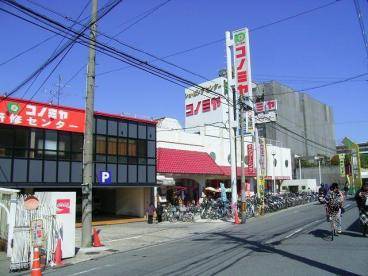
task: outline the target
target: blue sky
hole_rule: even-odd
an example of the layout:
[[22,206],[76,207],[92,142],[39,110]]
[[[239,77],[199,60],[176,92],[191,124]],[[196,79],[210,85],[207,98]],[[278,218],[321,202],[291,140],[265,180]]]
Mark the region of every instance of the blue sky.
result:
[[[367,72],[368,64],[360,29],[352,0],[342,0],[330,6],[296,18],[251,33],[251,51],[253,79],[257,81],[275,79],[296,89],[302,89]],[[330,2],[313,0],[283,1],[261,0],[257,1],[181,0],[173,0],[116,38],[122,41],[161,57],[211,41],[223,38],[226,30],[232,30],[245,26],[251,29]],[[184,88],[178,86],[134,68],[129,68],[107,74],[100,73],[127,66],[123,63],[97,53],[96,98],[95,109],[112,113],[123,113],[145,117],[169,116],[184,121]],[[307,92],[315,98],[333,107],[336,125],[336,139],[339,143],[345,135],[359,142],[367,141],[368,113],[368,75],[361,79]],[[0,63],[48,37],[52,34],[1,12],[0,19],[0,34],[2,38],[0,46]],[[35,69],[40,64],[45,61],[59,43],[61,38],[57,37],[13,61],[0,66],[0,92],[8,91],[12,89]],[[224,42],[220,42],[188,53],[172,57],[167,60],[211,79],[217,76],[218,70],[226,66]],[[165,1],[151,0],[124,0],[111,14],[99,23],[98,30],[110,35],[114,35],[130,24],[125,22]],[[55,91],[59,73],[65,82],[87,63],[88,51],[84,46],[76,45],[34,99],[46,101],[51,98],[50,90]],[[83,107],[86,82],[84,69],[62,92],[60,104]],[[69,0],[60,1],[33,0],[70,17],[76,18],[88,0],[73,1]],[[159,66],[196,82],[204,80],[159,62],[154,63]],[[50,71],[46,69],[24,97],[29,99]],[[359,0],[367,30],[368,28],[368,1]],[[63,20],[25,0],[19,2],[58,20]],[[120,49],[146,60],[151,58],[116,45]],[[22,98],[25,90],[25,88],[14,95]],[[99,8],[109,1],[99,1]],[[90,13],[89,6],[82,18]]]

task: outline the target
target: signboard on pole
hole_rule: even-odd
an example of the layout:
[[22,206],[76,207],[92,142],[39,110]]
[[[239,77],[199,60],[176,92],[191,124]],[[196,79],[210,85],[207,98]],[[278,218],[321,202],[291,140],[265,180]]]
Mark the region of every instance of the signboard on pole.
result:
[[31,239],[33,247],[43,247],[44,239],[44,234],[43,223],[42,219],[31,220]]
[[266,145],[265,138],[260,138],[259,141],[259,153],[260,151],[259,158],[259,164],[260,168],[259,173],[260,173],[260,177],[262,177],[266,176]]
[[235,86],[236,92],[240,95],[246,96],[250,96],[252,87],[251,86],[250,58],[249,51],[249,33],[247,28],[244,28],[233,32],[234,48],[235,82]]
[[339,166],[340,176],[345,177],[346,174],[345,169],[345,154],[339,154]]
[[248,164],[247,171],[249,175],[250,175],[254,174],[254,159],[253,148],[253,144],[249,144],[248,143],[247,148]]
[[255,105],[255,109],[256,113],[263,113],[267,112],[276,111],[277,109],[277,100],[270,100],[268,101],[260,102],[256,102]]
[[254,111],[246,111],[245,124],[245,132],[248,134],[250,134],[254,132],[255,128],[254,115]]
[[260,113],[256,114],[255,118],[255,122],[256,124],[260,124],[272,122],[276,122],[277,120],[277,116],[276,112],[272,111],[273,112],[264,113]]

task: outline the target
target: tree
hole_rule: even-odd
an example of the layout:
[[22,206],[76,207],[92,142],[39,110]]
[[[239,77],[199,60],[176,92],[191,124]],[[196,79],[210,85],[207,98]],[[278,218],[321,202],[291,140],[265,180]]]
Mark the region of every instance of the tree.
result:
[[368,154],[360,154],[361,167],[364,168],[368,168]]

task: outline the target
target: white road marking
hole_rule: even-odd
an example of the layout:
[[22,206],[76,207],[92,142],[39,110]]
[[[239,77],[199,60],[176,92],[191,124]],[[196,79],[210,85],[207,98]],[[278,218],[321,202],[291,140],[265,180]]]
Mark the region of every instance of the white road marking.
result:
[[99,267],[97,267],[87,270],[81,271],[73,274],[70,276],[77,275],[78,275],[86,273],[99,269]]
[[286,239],[287,239],[298,233],[304,229],[302,228],[300,228],[298,229],[285,237],[283,238]]
[[108,240],[105,242],[112,242],[125,240],[136,239],[143,237],[143,235],[139,235],[139,236],[128,237],[126,238],[116,239]]

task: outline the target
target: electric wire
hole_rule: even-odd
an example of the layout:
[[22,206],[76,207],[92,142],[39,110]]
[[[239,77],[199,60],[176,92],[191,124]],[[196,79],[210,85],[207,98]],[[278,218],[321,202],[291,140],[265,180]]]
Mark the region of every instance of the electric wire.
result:
[[338,84],[347,82],[368,75],[368,72],[364,73],[358,74],[347,78],[341,79],[337,81],[333,81],[328,83],[316,86],[309,87],[301,89],[294,90],[286,92],[279,93],[265,94],[264,93],[265,98],[267,96],[274,96],[290,94],[295,93],[308,91],[322,88]]
[[365,26],[362,17],[362,13],[359,2],[358,0],[353,0],[357,16],[361,32],[363,40],[365,50],[367,58],[367,66],[368,64],[368,40],[367,35],[368,35],[365,30]]
[[[116,35],[114,36],[107,35],[106,33],[99,31],[96,33],[121,45],[137,52],[139,52],[153,58],[152,60],[158,60],[169,65],[179,69],[185,72],[200,78],[207,81],[213,81],[208,78],[204,76],[194,72],[188,69],[168,61],[167,62],[164,58],[166,57],[161,58],[155,55],[144,50],[138,48],[120,40],[116,39]],[[53,13],[72,22],[81,26],[86,26],[70,17],[65,16],[58,12],[52,9],[46,7],[42,5],[38,5],[46,10]],[[104,72],[96,74],[96,76],[100,76],[110,73],[108,72]],[[159,5],[160,7],[163,5],[173,0],[169,0]],[[127,66],[123,68],[131,68],[131,66]],[[26,0],[28,1],[32,3],[34,2],[31,0]]]
[[[34,76],[38,74],[38,72],[42,71],[65,51],[67,50],[67,48],[81,36],[82,36],[85,31],[89,26],[87,27],[83,28],[81,32],[75,32],[75,36],[71,38],[67,38],[71,41],[67,43],[57,52],[57,53],[50,58],[44,63],[34,72],[9,93],[6,94],[4,99],[2,97],[2,101],[16,92],[27,83],[34,78]],[[119,1],[115,1],[110,4],[110,8],[109,8],[97,19],[99,20],[109,13],[111,10],[121,2],[121,0]],[[0,8],[2,11],[12,15],[28,22],[33,24],[35,23],[31,21],[11,12],[3,9],[4,8]],[[4,3],[16,6],[20,4],[14,2],[6,1],[3,0]]]
[[[174,83],[180,82],[185,84],[187,86],[193,86],[197,88],[202,89],[207,92],[214,94],[221,97],[225,97],[223,95],[216,92],[200,86],[195,83],[155,66],[150,65],[143,61],[109,46],[100,42],[96,43],[97,48],[96,50],[113,57],[111,54],[120,56],[120,60],[146,71],[150,73],[155,75],[160,74],[167,78],[173,78],[175,82]],[[40,16],[44,20],[50,23],[55,24],[59,29],[65,29],[73,33],[77,33],[73,30],[68,28],[57,22],[35,12],[21,5],[17,4],[15,6],[25,13],[30,13],[34,17]],[[82,34],[80,35],[78,43],[85,45],[85,40],[89,41],[91,39]],[[80,41],[80,38],[84,38],[84,41]],[[41,26],[45,29],[51,30],[43,26]],[[9,1],[2,0],[7,3]],[[32,24],[38,24],[33,22],[32,22]]]
[[[337,3],[338,2],[343,1],[341,0],[336,0],[326,4],[307,10],[285,18],[281,19],[253,28],[249,29],[250,32],[252,32],[260,30],[289,20],[293,19],[297,17],[302,16],[315,11],[325,8]],[[169,58],[175,56],[181,55],[206,47],[222,42],[223,44],[225,41],[224,37],[219,39],[213,40],[193,47],[183,50],[178,51],[167,55],[161,58],[164,59]],[[122,70],[127,68],[125,67],[121,67],[119,68],[104,72],[102,73],[110,73]],[[152,62],[156,60],[152,60],[148,62]]]
[[143,16],[132,23],[119,32],[113,36],[114,38],[118,36],[124,32],[128,30],[146,18],[161,8],[173,0],[168,0],[154,7]]
[[[32,83],[27,89],[24,93],[21,98],[24,98],[32,86],[40,75],[42,71],[40,71],[35,77]],[[79,14],[77,18],[78,21],[88,7],[90,2],[88,0]],[[51,56],[55,55],[57,51],[66,38],[64,36],[60,41],[57,46],[52,53]],[[43,84],[36,90],[37,92],[42,89],[42,85],[43,86],[45,82],[43,82]],[[71,28],[75,26],[76,24],[77,23],[73,23],[70,27]],[[48,80],[51,76],[50,74],[46,79]],[[52,71],[55,71],[58,66],[56,66],[56,68]],[[71,48],[68,51],[68,53],[71,49]],[[64,60],[64,57],[61,59]],[[71,44],[74,45],[74,44],[75,43]],[[32,99],[34,97],[33,95]],[[58,64],[60,64],[59,62]]]

